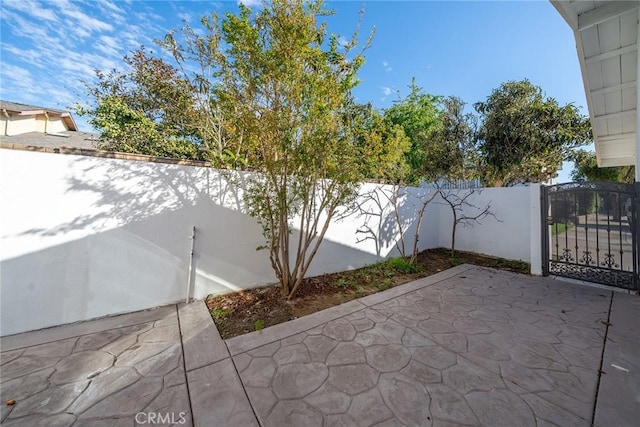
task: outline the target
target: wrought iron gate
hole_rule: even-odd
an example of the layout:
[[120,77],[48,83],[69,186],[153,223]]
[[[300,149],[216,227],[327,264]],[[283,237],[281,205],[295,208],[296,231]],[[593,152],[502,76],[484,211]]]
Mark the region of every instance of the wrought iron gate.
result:
[[639,237],[640,219],[640,183],[631,184],[596,182],[575,182],[566,184],[542,187],[543,249],[543,273],[589,281],[634,290],[640,290],[640,241]]

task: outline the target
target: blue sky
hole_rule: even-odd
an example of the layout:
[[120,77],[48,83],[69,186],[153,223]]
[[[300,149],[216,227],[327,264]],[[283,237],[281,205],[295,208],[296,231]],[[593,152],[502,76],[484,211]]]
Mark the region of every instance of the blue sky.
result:
[[[527,78],[561,103],[574,103],[587,113],[585,96],[572,31],[548,1],[449,2],[419,1],[334,1],[326,4],[337,13],[327,19],[330,31],[350,37],[359,19],[358,13],[364,4],[365,13],[360,33],[362,41],[375,26],[375,34],[371,47],[365,52],[366,62],[359,76],[363,83],[355,90],[359,102],[371,102],[379,108],[388,107],[399,94],[405,95],[412,76],[426,92],[441,95],[456,95],[470,104],[484,99],[503,81]],[[104,70],[122,66],[121,57],[140,45],[153,46],[153,39],[160,38],[169,30],[179,28],[183,19],[196,26],[201,16],[212,11],[237,11],[237,1],[217,2],[191,0],[173,1],[98,1],[51,0],[44,2],[25,0],[2,0],[0,6],[2,17],[0,28],[0,99],[64,109],[83,100],[83,80],[92,80],[95,67]],[[91,130],[82,120],[77,120],[83,130]],[[245,4],[255,7],[256,0],[243,0]]]

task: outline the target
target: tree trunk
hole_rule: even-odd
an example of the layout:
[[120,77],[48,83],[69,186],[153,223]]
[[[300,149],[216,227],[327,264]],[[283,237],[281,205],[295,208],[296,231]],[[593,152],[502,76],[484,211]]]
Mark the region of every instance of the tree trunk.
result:
[[418,244],[422,219],[423,221],[424,209],[419,212],[414,239],[413,249],[410,261],[411,264],[415,264],[417,260],[418,250]]

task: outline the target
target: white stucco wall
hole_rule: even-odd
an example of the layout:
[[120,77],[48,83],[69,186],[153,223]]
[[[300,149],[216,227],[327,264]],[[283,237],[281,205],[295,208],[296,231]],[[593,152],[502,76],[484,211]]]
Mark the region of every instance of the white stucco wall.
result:
[[47,125],[48,125],[46,116],[43,113],[42,115],[38,115],[32,116],[35,118],[32,131],[37,132],[44,133],[48,131],[51,132],[48,128],[47,130]]
[[[214,169],[156,163],[0,149],[0,336],[109,315],[145,309],[185,299],[192,228],[197,227],[191,297],[196,298],[275,282],[266,251],[255,251],[263,242],[260,229],[253,218],[242,213],[242,196]],[[396,244],[399,236],[392,207],[382,191],[389,193],[392,187],[366,184],[360,188],[359,208],[332,224],[307,275],[315,275],[357,268],[397,254]],[[530,260],[533,246],[528,234],[532,216],[530,187],[484,190],[479,197],[492,200],[493,209],[503,223],[488,218],[480,225],[458,230],[457,248],[516,259]],[[449,245],[450,213],[435,199],[427,209],[420,235],[419,250]],[[399,202],[408,254],[411,250],[419,201],[413,196],[430,190],[410,188],[405,190]]]
[[[514,260],[520,260],[532,263],[532,274],[541,274],[540,217],[540,187],[538,183],[525,186],[498,188],[484,188],[470,196],[467,200],[472,206],[465,206],[463,213],[471,218],[481,211],[488,205],[496,217],[489,216],[481,220],[479,224],[472,221],[470,226],[458,225],[456,232],[456,249],[501,257]],[[450,247],[453,218],[450,207],[444,202],[440,202],[439,247]],[[457,190],[463,195],[467,190]]]
[[[185,299],[192,226],[197,228],[191,297],[200,298],[212,293],[220,293],[275,282],[266,251],[255,251],[263,242],[260,230],[254,219],[240,212],[242,197],[213,169],[155,163],[0,149],[0,300],[1,305],[0,334],[4,335],[113,314],[148,308]],[[335,222],[330,228],[308,274],[313,275],[360,267],[395,254],[395,227],[384,216],[371,219],[368,223],[383,222],[386,228],[378,237],[359,242],[361,235],[355,232],[366,220],[361,211]],[[437,234],[424,226],[420,249],[437,246]],[[377,186],[367,186],[363,191],[373,190]]]
[[30,132],[53,133],[63,132],[68,130],[61,116],[51,115],[47,118],[44,114],[21,116],[15,113],[9,113],[9,118],[0,114],[0,133],[10,136],[18,135]]
[[6,135],[11,136],[17,135],[29,132],[35,131],[36,123],[35,116],[20,116],[16,114],[10,114],[10,119],[9,117],[8,123],[5,124],[6,128]]
[[168,165],[7,150],[0,150],[0,237],[1,335],[161,305],[184,297],[184,284],[187,279],[186,264],[189,252],[189,232],[193,223],[202,217],[192,206],[202,193],[197,173],[190,174]]
[[54,133],[63,132],[68,130],[60,116],[54,116],[50,115],[48,119],[43,115],[38,115],[36,120],[40,123],[37,131],[41,132]]

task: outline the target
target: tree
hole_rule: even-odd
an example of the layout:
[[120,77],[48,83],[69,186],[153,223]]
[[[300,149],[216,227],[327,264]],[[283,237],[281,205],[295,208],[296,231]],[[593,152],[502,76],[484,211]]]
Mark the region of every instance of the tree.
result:
[[576,107],[570,103],[561,107],[555,99],[544,96],[541,88],[532,84],[527,80],[506,82],[492,92],[485,102],[477,102],[474,106],[483,119],[479,134],[479,148],[483,158],[483,178],[485,182],[497,186],[506,186],[527,182],[541,182],[555,176],[563,161],[573,148],[589,143],[592,137],[589,119],[581,115]]
[[[489,216],[493,217],[497,220],[495,215],[491,210],[491,202],[487,203],[483,208],[472,203],[468,200],[473,194],[481,192],[473,188],[467,189],[446,189],[438,187],[441,197],[450,208],[452,213],[451,248],[451,257],[455,257],[455,251],[456,233],[458,225],[470,226],[475,223],[479,224],[481,220]],[[469,213],[471,211],[474,213]]]
[[[476,147],[477,135],[477,117],[470,113],[464,113],[465,103],[459,98],[453,96],[441,99],[437,122],[431,127],[428,137],[430,145],[438,148],[437,152],[433,151],[431,163],[438,166],[431,168],[431,176],[434,180],[443,179],[452,181],[472,179],[478,177],[479,154]],[[430,166],[424,166],[423,169],[428,170]]]
[[[635,171],[634,166],[610,167],[598,167],[596,155],[594,152],[582,150],[575,150],[570,157],[574,164],[574,169],[571,173],[572,180],[577,181],[603,181],[629,183],[635,182]],[[612,213],[612,217],[614,221],[619,221],[622,213],[617,207],[619,206],[619,194],[612,192],[605,192],[602,198],[602,205],[607,211]],[[595,210],[599,203],[594,192],[580,195],[578,207],[581,210],[578,212],[591,213],[589,210]]]
[[182,32],[166,35],[163,45],[171,50],[181,70],[199,69],[190,80],[205,90],[201,97],[211,97],[215,113],[221,117],[224,136],[254,172],[235,181],[243,191],[248,211],[261,225],[271,264],[285,297],[291,298],[299,288],[333,218],[356,197],[357,183],[362,178],[363,154],[367,153],[368,144],[358,144],[357,123],[349,113],[355,108],[351,91],[358,83],[356,75],[364,60],[361,52],[353,53],[357,43],[357,31],[346,45],[341,45],[337,35],[327,36],[326,26],[317,19],[329,14],[321,1],[273,0],[256,12],[240,4],[240,14],[228,14],[221,20],[216,16],[203,18],[204,34],[187,27]]
[[432,143],[429,137],[429,132],[438,120],[438,104],[440,97],[424,93],[422,88],[417,85],[414,78],[409,86],[411,92],[404,98],[400,98],[389,108],[384,113],[385,119],[393,125],[401,126],[404,132],[411,142],[410,148],[406,155],[406,160],[409,170],[405,178],[406,182],[412,184],[418,183],[423,178],[432,178],[439,175],[446,169],[446,165],[439,162],[442,157],[443,147]]
[[89,97],[94,100],[93,105],[86,107],[77,105],[76,110],[80,115],[89,117],[88,122],[100,132],[100,140],[97,144],[97,148],[101,149],[166,157],[201,159],[205,158],[198,129],[199,116],[193,101],[193,87],[189,81],[180,77],[178,70],[161,59],[152,56],[142,47],[129,56],[125,56],[124,60],[127,70],[123,72],[114,70],[108,73],[96,70],[97,82],[93,84],[85,84]]
[[[384,111],[384,121],[377,121],[377,126],[367,129],[371,140],[380,139],[380,135],[388,135],[386,144],[391,154],[386,161],[372,168],[372,171],[384,170],[389,171],[384,176],[387,182],[394,184],[389,189],[381,188],[374,190],[367,198],[381,208],[379,213],[367,212],[367,215],[378,215],[382,217],[384,209],[380,200],[381,193],[393,210],[394,228],[398,234],[396,246],[402,257],[407,258],[413,265],[417,260],[420,232],[427,207],[437,197],[438,191],[429,191],[422,188],[411,191],[402,184],[419,184],[423,178],[436,179],[449,169],[451,157],[457,155],[451,152],[451,146],[433,138],[433,131],[440,126],[438,102],[442,99],[433,95],[425,94],[413,79],[409,87],[411,92],[406,97],[398,99],[393,106]],[[374,229],[366,222],[358,232],[365,235],[364,239],[376,238]],[[410,255],[408,239],[405,235],[409,226],[416,224],[412,240]],[[401,163],[395,156],[404,151],[405,160]],[[404,134],[409,143],[408,147],[402,144]],[[411,209],[401,209],[406,203],[411,203]],[[411,212],[407,217],[400,211]],[[390,163],[396,167],[389,167]]]
[[595,153],[590,151],[580,150],[575,150],[571,155],[571,159],[574,163],[574,168],[570,175],[573,181],[606,181],[630,183],[634,183],[635,171],[634,166],[610,167],[598,167]]
[[[415,264],[419,253],[418,246],[421,228],[425,213],[428,206],[435,198],[440,193],[436,190],[430,191],[422,187],[411,192],[406,186],[402,188],[396,185],[392,188],[392,192],[389,201],[393,207],[395,219],[399,234],[399,240],[395,245],[403,258],[408,258],[411,264]],[[400,206],[399,202],[402,197],[407,203],[409,199],[414,199],[410,211],[414,214],[409,217],[412,221],[403,221],[400,212]],[[404,235],[411,222],[415,222],[415,228],[412,243],[411,255],[408,257],[407,252]]]
[[406,159],[406,155],[410,148],[411,142],[400,125],[395,125],[386,120],[383,115],[369,104],[355,104],[348,113],[356,136],[356,144],[363,157],[362,173],[365,179],[390,183],[396,183],[401,181],[407,176],[409,169]]
[[[393,211],[394,232],[397,236],[396,246],[401,256],[408,259],[413,265],[417,260],[419,236],[426,209],[437,195],[436,191],[431,192],[418,189],[413,192],[402,185],[406,183],[418,185],[423,177],[437,174],[436,167],[443,167],[442,163],[436,163],[442,159],[443,149],[429,140],[429,133],[437,121],[437,103],[439,97],[426,94],[418,87],[413,78],[408,97],[398,100],[381,116],[375,112],[365,114],[367,124],[362,127],[361,139],[368,148],[379,155],[368,155],[366,177],[375,178],[392,184],[389,188],[380,187],[370,192],[364,199],[380,208],[378,212],[362,212],[366,217],[365,223],[357,233],[365,235],[361,240],[374,239],[379,248],[377,232],[367,222],[370,216],[377,216],[380,220],[385,210],[379,195],[384,197]],[[412,237],[411,254],[405,233],[411,224],[415,224],[415,231]],[[403,209],[411,215],[402,215],[401,210],[405,203],[412,203],[411,209]]]
[[468,226],[477,223],[488,216],[496,217],[491,211],[491,201],[481,208],[469,202],[472,195],[481,191],[474,187],[473,181],[469,186],[468,181],[479,177],[480,156],[477,147],[477,117],[470,113],[464,113],[465,103],[458,97],[449,97],[441,100],[441,109],[439,113],[439,121],[430,134],[431,139],[433,144],[443,147],[439,162],[447,167],[438,178],[436,185],[438,192],[445,203],[450,208],[452,216],[451,241],[451,257],[455,256],[455,250],[456,234],[458,225]]
[[[402,186],[397,184],[378,186],[361,195],[357,207],[359,216],[364,217],[364,224],[355,232],[358,236],[357,243],[370,240],[374,241],[377,255],[381,254],[381,243],[388,240],[393,241],[400,255],[412,264],[416,263],[419,251],[418,245],[420,236],[421,227],[427,207],[438,196],[438,191],[427,187],[415,188]],[[409,253],[409,237],[405,236],[412,225],[416,227],[413,231],[411,253]],[[387,209],[392,210],[386,215]]]

